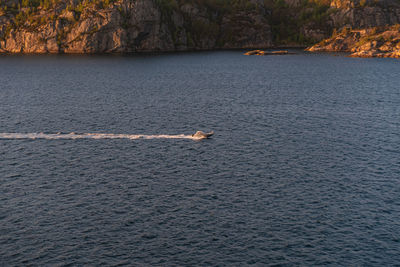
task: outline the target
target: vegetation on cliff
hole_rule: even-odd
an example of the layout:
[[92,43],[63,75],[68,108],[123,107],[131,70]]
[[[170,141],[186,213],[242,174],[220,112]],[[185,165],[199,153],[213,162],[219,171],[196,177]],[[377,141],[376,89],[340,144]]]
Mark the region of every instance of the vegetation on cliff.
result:
[[[289,2],[282,0],[269,0],[264,2],[266,2],[271,11],[270,18],[274,41],[278,45],[305,45],[314,43],[319,40],[320,40],[321,36],[317,36],[311,33],[316,30],[322,32],[324,36],[331,33],[332,29],[327,22],[329,15],[335,12],[335,9],[330,9],[330,1],[318,0],[315,1],[303,0],[294,5]],[[307,32],[308,29],[311,32]]]
[[219,18],[228,13],[234,13],[238,11],[256,12],[260,12],[260,6],[267,11],[263,14],[271,26],[273,42],[277,45],[305,45],[314,43],[320,39],[301,32],[301,27],[308,26],[320,29],[327,32],[327,34],[331,34],[332,30],[326,22],[329,15],[336,11],[330,8],[330,0],[301,0],[297,5],[292,5],[284,0],[264,0],[260,1],[238,0],[199,0],[195,1],[185,0],[156,0],[165,13],[169,13],[173,10],[179,10],[183,5],[195,2],[197,5],[206,7],[212,18],[215,13],[215,24],[220,23]]

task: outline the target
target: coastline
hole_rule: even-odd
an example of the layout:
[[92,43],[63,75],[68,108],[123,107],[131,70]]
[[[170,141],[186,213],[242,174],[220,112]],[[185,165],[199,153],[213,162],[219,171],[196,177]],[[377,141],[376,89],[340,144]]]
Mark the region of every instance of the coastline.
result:
[[141,55],[164,54],[170,54],[189,53],[200,52],[198,53],[207,52],[230,51],[236,51],[240,52],[254,50],[266,50],[266,51],[282,49],[289,49],[306,51],[307,46],[302,45],[296,46],[290,45],[292,46],[275,46],[265,47],[243,48],[224,48],[202,49],[197,49],[175,50],[144,50],[133,52],[103,52],[71,53],[59,52],[55,53],[51,52],[47,53],[23,52],[14,52],[0,51],[0,56],[5,55],[34,55],[38,56],[43,55],[129,55]]

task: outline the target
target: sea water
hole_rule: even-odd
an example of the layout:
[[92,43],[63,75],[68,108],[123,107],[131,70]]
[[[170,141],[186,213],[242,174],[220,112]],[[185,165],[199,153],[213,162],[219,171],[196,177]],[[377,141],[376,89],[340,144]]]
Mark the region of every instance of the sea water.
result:
[[[295,55],[275,56],[243,56],[241,51],[224,51],[133,56],[0,56],[0,266],[38,265],[230,266],[299,265],[389,266],[400,263],[400,61],[395,59],[361,59],[331,54],[309,54],[299,51]],[[214,131],[212,139],[197,141],[190,137],[197,130]]]

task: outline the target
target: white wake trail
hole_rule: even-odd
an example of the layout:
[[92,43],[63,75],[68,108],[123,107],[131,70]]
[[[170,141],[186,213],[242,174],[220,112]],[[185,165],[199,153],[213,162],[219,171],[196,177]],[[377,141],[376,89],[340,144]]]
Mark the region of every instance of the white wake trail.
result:
[[143,139],[189,139],[196,140],[199,138],[196,138],[191,135],[186,135],[182,134],[176,135],[145,135],[141,134],[137,135],[129,134],[118,134],[96,133],[56,133],[52,134],[44,133],[0,133],[0,139],[46,139],[50,140],[65,139],[128,139],[132,140]]

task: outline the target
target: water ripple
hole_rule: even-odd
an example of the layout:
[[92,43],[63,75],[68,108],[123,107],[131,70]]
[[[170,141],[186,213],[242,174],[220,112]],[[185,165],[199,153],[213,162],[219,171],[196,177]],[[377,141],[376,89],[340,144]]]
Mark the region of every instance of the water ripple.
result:
[[[240,52],[212,52],[129,57],[23,56],[1,57],[0,65],[0,266],[93,265],[120,266],[207,266],[358,265],[395,266],[399,263],[400,202],[399,119],[400,109],[399,78],[400,66],[397,61],[386,59],[357,59],[318,54],[302,54],[299,50],[297,55],[281,57],[243,57]],[[204,142],[192,142],[188,133],[197,129],[216,130],[217,136]],[[142,133],[136,135],[110,133]]]

